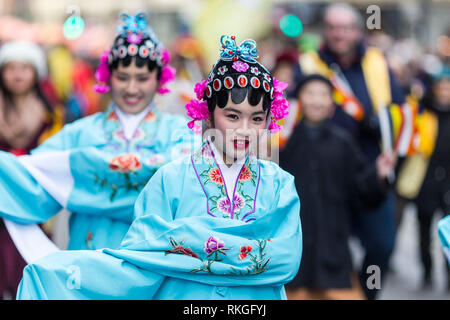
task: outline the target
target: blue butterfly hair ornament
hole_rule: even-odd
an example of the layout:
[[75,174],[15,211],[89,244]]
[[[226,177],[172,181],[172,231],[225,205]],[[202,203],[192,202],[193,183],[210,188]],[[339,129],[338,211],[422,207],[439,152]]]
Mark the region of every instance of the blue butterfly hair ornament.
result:
[[160,43],[153,31],[147,23],[146,14],[141,12],[133,16],[126,13],[121,13],[119,17],[123,24],[117,27],[117,31],[121,36],[126,37],[128,42],[138,44],[142,41],[143,38],[150,38],[155,44],[157,47]]
[[250,39],[243,41],[238,47],[234,36],[221,35],[220,41],[222,46],[220,58],[225,61],[235,61],[240,58],[242,60],[246,62],[252,63],[256,63],[256,58],[258,58],[256,46],[256,42]]

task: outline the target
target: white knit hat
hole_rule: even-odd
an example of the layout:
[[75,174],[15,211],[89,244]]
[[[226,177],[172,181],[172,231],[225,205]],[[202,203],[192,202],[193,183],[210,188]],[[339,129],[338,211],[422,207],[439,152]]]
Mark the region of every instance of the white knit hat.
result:
[[35,68],[39,78],[45,77],[47,74],[47,66],[46,57],[44,52],[39,46],[34,43],[26,41],[11,41],[4,44],[0,49],[0,66],[1,66],[8,62],[14,61],[18,61],[25,62],[29,63]]

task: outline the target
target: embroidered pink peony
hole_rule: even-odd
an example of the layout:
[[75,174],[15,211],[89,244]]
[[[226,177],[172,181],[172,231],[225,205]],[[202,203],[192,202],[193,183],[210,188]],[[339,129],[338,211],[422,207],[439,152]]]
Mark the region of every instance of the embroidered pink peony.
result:
[[245,200],[240,196],[236,194],[235,194],[233,198],[233,207],[234,205],[233,211],[236,212],[240,211],[245,205]]
[[231,204],[229,200],[229,199],[225,197],[218,201],[218,202],[217,206],[219,210],[220,211],[228,215],[230,215],[231,211]]
[[247,63],[240,61],[236,61],[232,64],[232,68],[239,72],[246,72],[248,70],[249,66]]
[[114,171],[117,171],[123,173],[135,172],[141,169],[142,168],[142,164],[140,162],[138,157],[134,154],[126,154],[113,158],[109,164],[109,168]]
[[214,252],[219,251],[222,249],[224,249],[224,242],[219,239],[219,238],[211,236],[212,237],[209,237],[205,243],[204,251],[209,255],[213,254]]

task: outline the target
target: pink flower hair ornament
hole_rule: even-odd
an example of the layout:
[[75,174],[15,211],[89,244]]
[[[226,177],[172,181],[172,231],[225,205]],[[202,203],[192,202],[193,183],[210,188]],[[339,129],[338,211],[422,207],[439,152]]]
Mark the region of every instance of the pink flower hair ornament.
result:
[[278,81],[274,76],[273,81],[273,100],[271,104],[271,121],[268,128],[273,134],[277,133],[282,130],[282,126],[276,123],[278,121],[283,119],[287,117],[289,113],[289,103],[283,96],[283,91],[288,87],[288,83],[280,81]]
[[99,93],[104,93],[109,92],[110,88],[107,84],[110,78],[110,72],[108,66],[108,57],[110,53],[110,50],[105,50],[100,59],[100,64],[95,73],[95,78],[99,84],[94,85],[94,91],[95,91]]

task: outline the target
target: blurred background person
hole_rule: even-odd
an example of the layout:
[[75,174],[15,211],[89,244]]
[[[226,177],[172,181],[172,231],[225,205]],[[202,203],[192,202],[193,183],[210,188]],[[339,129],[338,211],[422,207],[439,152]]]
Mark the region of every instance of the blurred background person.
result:
[[[335,123],[341,126],[354,137],[362,151],[367,162],[374,163],[381,152],[380,144],[381,136],[377,110],[394,102],[400,104],[404,103],[404,96],[382,54],[378,49],[365,46],[363,34],[363,21],[358,11],[348,4],[340,3],[331,5],[324,11],[324,42],[317,53],[311,51],[300,56],[301,71],[305,74],[318,72],[330,78],[335,88],[342,97],[342,108],[337,108],[333,119]],[[392,191],[388,191],[386,198],[379,206],[373,209],[355,211],[352,219],[355,232],[365,250],[365,257],[359,273],[361,284],[368,299],[375,299],[378,289],[369,290],[366,285],[367,278],[371,274],[366,272],[368,266],[375,265],[379,267],[383,279],[389,267],[389,260],[394,248],[396,228],[395,211],[395,196]]]
[[353,270],[348,240],[351,230],[351,210],[377,206],[385,199],[388,184],[386,178],[393,168],[395,163],[393,154],[384,153],[378,156],[375,164],[369,164],[362,154],[360,148],[352,137],[346,132],[332,123],[331,118],[335,109],[333,99],[333,86],[326,77],[313,73],[301,80],[295,92],[303,113],[302,119],[294,131],[286,146],[280,154],[280,166],[294,175],[297,189],[302,202],[301,215],[303,235],[303,249],[301,263],[297,276],[287,287],[288,299],[365,299],[365,295],[352,276]]
[[[47,66],[45,53],[39,46],[33,43],[24,41],[12,41],[1,46],[0,51],[0,150],[10,152],[16,155],[23,155],[27,154],[47,138],[58,131],[62,126],[62,119],[60,110],[56,111],[54,106],[44,92],[43,82],[47,74]],[[15,297],[16,289],[20,281],[25,263],[12,241],[6,229],[2,219],[0,219],[0,298],[4,296]]]
[[[436,213],[446,215],[450,214],[450,80],[450,65],[445,65],[439,73],[434,76],[430,87],[421,101],[419,113],[417,120],[419,139],[419,145],[418,152],[406,159],[400,171],[398,189],[400,194],[403,198],[414,202],[417,207],[417,214],[419,225],[420,256],[422,265],[422,287],[429,288],[433,285],[432,269],[431,245],[432,219]],[[450,290],[450,266],[445,262],[447,273],[447,290]]]

